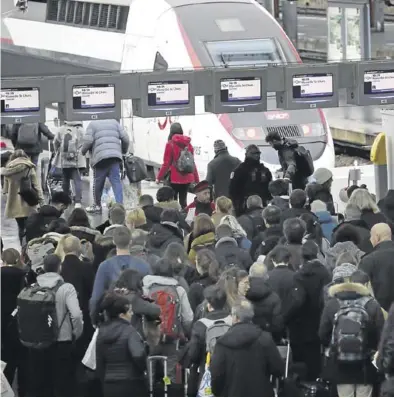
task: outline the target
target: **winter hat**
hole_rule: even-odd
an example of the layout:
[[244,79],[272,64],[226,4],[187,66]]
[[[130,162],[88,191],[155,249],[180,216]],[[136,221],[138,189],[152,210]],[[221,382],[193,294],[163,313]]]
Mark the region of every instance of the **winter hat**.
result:
[[156,194],[156,198],[158,202],[168,202],[174,200],[175,194],[175,192],[172,187],[168,186],[164,186],[159,189]]
[[314,180],[315,178],[316,183],[322,185],[334,177],[331,171],[325,168],[318,168],[313,175]]
[[216,140],[214,143],[214,152],[217,153],[220,151],[225,150],[227,149],[226,145],[223,140]]
[[207,189],[210,189],[210,185],[209,185],[208,181],[204,180],[202,181],[200,181],[195,187],[193,193],[196,194]]
[[340,279],[348,278],[358,269],[357,266],[356,266],[352,264],[346,263],[334,268],[333,272],[333,276],[332,280],[334,281]]
[[325,211],[327,211],[327,207],[326,203],[320,200],[316,200],[311,203],[311,211],[314,213]]

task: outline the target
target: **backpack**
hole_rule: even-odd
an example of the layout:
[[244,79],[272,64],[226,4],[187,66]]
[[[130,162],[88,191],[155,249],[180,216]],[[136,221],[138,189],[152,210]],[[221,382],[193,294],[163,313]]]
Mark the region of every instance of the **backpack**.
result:
[[21,124],[18,130],[17,137],[17,144],[22,145],[29,146],[33,146],[37,144],[39,140],[39,134],[38,123],[24,123],[26,124]]
[[149,289],[148,296],[161,308],[161,318],[160,329],[162,341],[166,341],[167,338],[178,340],[183,337],[181,321],[181,305],[179,296],[177,290],[177,286],[171,285],[166,285],[154,284]]
[[176,162],[175,161],[175,166],[178,171],[183,174],[189,174],[194,172],[195,166],[194,156],[192,152],[190,152],[188,146],[185,146],[185,147],[181,149],[179,156]]
[[43,349],[47,348],[56,342],[58,338],[60,330],[67,316],[66,312],[59,326],[58,323],[56,305],[56,294],[58,290],[65,282],[59,281],[53,288],[43,287],[37,284],[32,285],[23,289],[17,297],[17,316],[20,342],[25,346],[29,348],[39,349]]
[[231,253],[226,253],[218,258],[218,260],[219,264],[222,269],[228,269],[226,268],[236,267],[240,269],[244,269],[242,263],[236,253],[233,253],[229,252]]
[[225,318],[220,319],[216,320],[212,320],[204,318],[198,320],[203,323],[206,327],[205,341],[206,343],[206,352],[211,354],[212,357],[217,340],[225,334],[229,330],[232,325],[232,319],[230,315]]
[[147,172],[146,167],[144,161],[140,158],[131,154],[126,154],[124,161],[124,167],[125,173],[131,183],[137,183],[147,178]]
[[73,162],[77,162],[78,158],[78,154],[79,148],[82,143],[79,143],[79,134],[78,130],[81,126],[65,126],[65,132],[62,138],[61,149],[61,158]]
[[253,228],[253,234],[252,239],[256,237],[259,233],[264,231],[266,229],[265,226],[263,219],[260,217],[254,217],[250,215],[246,215],[250,220],[252,222]]
[[295,150],[296,159],[296,164],[297,172],[303,176],[303,177],[307,177],[311,176],[314,172],[314,165],[312,157],[310,151],[305,148],[302,146],[298,146]]
[[367,348],[367,328],[370,318],[368,313],[365,308],[366,304],[373,298],[364,296],[356,300],[339,300],[340,306],[339,310],[335,315],[330,351],[338,362],[343,363],[356,363],[364,361],[369,355]]

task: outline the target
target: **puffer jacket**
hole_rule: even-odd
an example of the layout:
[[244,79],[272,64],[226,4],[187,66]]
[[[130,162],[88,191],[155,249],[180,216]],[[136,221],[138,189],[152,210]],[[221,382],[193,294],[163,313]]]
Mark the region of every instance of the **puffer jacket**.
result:
[[[55,166],[61,168],[86,168],[86,160],[81,151],[83,142],[84,132],[82,122],[66,122],[65,126],[62,126],[56,135],[54,142],[54,147],[56,154],[54,161]],[[72,157],[68,156],[71,152],[75,155]]]
[[27,217],[34,211],[35,207],[31,207],[23,200],[19,194],[21,179],[29,174],[33,188],[37,191],[40,203],[43,204],[44,200],[40,184],[38,182],[35,165],[27,158],[20,157],[13,160],[8,163],[7,166],[1,169],[1,175],[5,177],[4,193],[7,193],[7,198],[5,212],[5,216],[8,218],[18,218]]
[[167,142],[164,153],[163,164],[161,168],[157,177],[159,181],[163,180],[166,174],[170,171],[170,182],[177,184],[188,184],[193,182],[198,183],[199,179],[197,168],[195,167],[193,173],[183,174],[179,172],[176,166],[176,163],[179,158],[181,152],[186,146],[188,149],[188,151],[194,154],[194,149],[191,143],[191,138],[180,134],[176,134],[172,136],[171,140]]
[[81,149],[82,155],[86,155],[87,151],[91,151],[91,155],[90,162],[93,167],[97,165],[101,161],[106,159],[115,158],[121,160],[122,158],[122,154],[126,154],[129,148],[129,138],[127,134],[119,123],[119,122],[114,119],[94,121],[89,123],[83,140],[82,151]]
[[136,329],[126,320],[119,318],[110,321],[100,326],[96,346],[96,370],[99,377],[102,382],[122,382],[129,381],[144,380],[144,373],[146,369],[146,353],[144,344]]

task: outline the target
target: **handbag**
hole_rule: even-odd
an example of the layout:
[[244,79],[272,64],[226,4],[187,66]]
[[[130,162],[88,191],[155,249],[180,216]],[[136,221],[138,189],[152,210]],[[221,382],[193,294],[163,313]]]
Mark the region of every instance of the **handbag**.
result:
[[96,370],[96,346],[97,338],[99,331],[98,327],[96,328],[91,341],[82,360],[82,364],[86,366],[88,368],[92,370]]
[[30,176],[31,169],[30,168],[27,174],[27,175],[21,178],[20,183],[19,195],[21,196],[22,200],[26,202],[29,206],[34,206],[38,205],[39,201],[39,197],[37,191],[33,186]]

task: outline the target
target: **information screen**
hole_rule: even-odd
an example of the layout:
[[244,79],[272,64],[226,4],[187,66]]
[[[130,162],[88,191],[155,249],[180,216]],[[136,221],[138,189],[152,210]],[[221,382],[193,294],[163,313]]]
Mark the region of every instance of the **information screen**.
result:
[[330,73],[314,73],[316,74],[300,75],[293,76],[293,99],[304,99],[320,97],[328,97],[333,96],[333,75]]
[[221,102],[227,103],[232,102],[256,101],[261,100],[262,96],[261,91],[261,78],[255,77],[247,77],[243,78],[239,78],[221,79],[221,90],[220,94],[221,98]]
[[168,81],[166,82],[153,82],[148,84],[148,106],[153,107],[167,105],[182,105],[189,104],[189,81]]
[[115,86],[112,84],[93,84],[91,85],[77,86],[73,86],[73,110],[80,110],[94,108],[115,108]]
[[364,94],[381,94],[394,93],[394,70],[385,70],[383,71],[366,71],[364,74]]
[[27,112],[38,112],[40,109],[40,95],[39,88],[33,88],[23,88],[1,89],[1,112],[4,113]]

